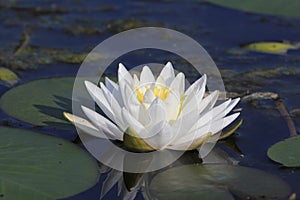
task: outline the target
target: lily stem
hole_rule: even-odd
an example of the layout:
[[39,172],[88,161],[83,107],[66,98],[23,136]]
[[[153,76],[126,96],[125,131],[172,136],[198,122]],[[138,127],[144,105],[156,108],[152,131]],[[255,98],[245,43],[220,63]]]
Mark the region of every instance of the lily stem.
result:
[[276,98],[275,103],[279,111],[286,121],[290,132],[290,136],[293,137],[291,136],[296,136],[297,134],[297,130],[293,121],[289,113],[286,108],[281,99],[277,99]]
[[27,45],[30,39],[30,35],[26,32],[23,32],[23,36],[21,41],[19,45],[15,50],[14,53],[15,56],[20,54],[22,51]]

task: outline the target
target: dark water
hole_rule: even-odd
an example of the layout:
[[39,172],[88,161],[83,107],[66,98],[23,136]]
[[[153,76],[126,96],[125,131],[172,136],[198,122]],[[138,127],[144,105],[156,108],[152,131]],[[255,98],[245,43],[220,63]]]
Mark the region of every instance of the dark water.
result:
[[[300,50],[291,50],[285,55],[275,55],[251,52],[240,53],[233,53],[243,44],[260,41],[286,41],[300,42],[300,20],[290,18],[247,13],[215,6],[201,1],[107,1],[85,1],[81,0],[51,1],[19,1],[0,1],[0,49],[2,56],[1,61],[2,65],[4,55],[10,55],[22,39],[22,32],[30,33],[30,40],[28,45],[39,49],[51,48],[66,49],[72,52],[88,52],[95,46],[105,39],[121,31],[133,28],[147,26],[156,26],[169,28],[177,30],[195,39],[208,51],[220,69],[228,91],[242,93],[247,90],[251,92],[264,91],[275,92],[279,94],[288,110],[299,107],[300,93],[299,85],[300,81]],[[254,167],[278,175],[290,184],[294,192],[300,194],[300,170],[292,168],[287,169],[269,160],[266,153],[269,146],[289,136],[289,131],[285,121],[271,100],[262,100],[255,106],[244,103],[239,104],[243,109],[241,118],[245,121],[235,137],[236,144],[244,154],[241,165]],[[59,76],[75,76],[81,62],[72,64],[58,61],[47,64],[38,63],[33,60],[34,69],[16,67],[12,69],[18,73],[21,79],[20,84],[36,79]],[[153,51],[142,54],[134,54],[116,59],[116,63],[122,61],[129,67],[148,62],[158,62],[165,63],[169,55],[164,52]],[[289,68],[294,67],[297,71],[291,75],[278,74],[273,78],[263,77],[257,79],[248,70],[281,67]],[[99,184],[89,190],[66,200],[99,199],[101,187],[105,175],[100,178]],[[15,120],[1,112],[1,119],[9,119],[14,126],[22,125],[26,128],[35,129]],[[117,187],[115,186],[103,199],[117,199]],[[175,57],[174,66],[179,70],[185,67],[179,59]],[[70,139],[74,137],[59,132],[54,134]],[[112,67],[105,73],[114,75],[116,67]],[[248,77],[232,76],[243,72],[249,73]],[[0,92],[3,93],[10,88],[0,85]],[[294,118],[296,125],[299,131],[300,122],[299,118]],[[195,79],[194,74],[188,74],[186,78]],[[135,199],[143,199],[142,195],[138,193]]]

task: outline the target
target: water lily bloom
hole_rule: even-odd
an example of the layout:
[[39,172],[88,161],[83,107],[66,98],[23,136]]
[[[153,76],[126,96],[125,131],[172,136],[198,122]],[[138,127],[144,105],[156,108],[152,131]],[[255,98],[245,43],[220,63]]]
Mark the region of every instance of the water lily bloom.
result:
[[123,64],[119,64],[118,73],[118,84],[106,77],[105,84],[101,82],[99,87],[93,83],[85,81],[86,88],[91,96],[106,116],[105,117],[91,109],[82,106],[82,109],[89,120],[82,119],[67,113],[64,115],[72,121],[82,121],[76,124],[80,129],[94,136],[99,137],[122,141],[124,142],[124,146],[134,150],[160,150],[164,149],[181,150],[189,150],[198,148],[209,139],[213,137],[237,118],[240,113],[235,113],[227,116],[239,101],[239,98],[233,99],[229,99],[215,107],[220,92],[215,91],[207,95],[205,94],[207,77],[204,75],[196,81],[187,89],[185,89],[185,75],[180,72],[176,76],[172,64],[168,62],[156,79],[149,67],[144,66],[139,76],[130,74]]

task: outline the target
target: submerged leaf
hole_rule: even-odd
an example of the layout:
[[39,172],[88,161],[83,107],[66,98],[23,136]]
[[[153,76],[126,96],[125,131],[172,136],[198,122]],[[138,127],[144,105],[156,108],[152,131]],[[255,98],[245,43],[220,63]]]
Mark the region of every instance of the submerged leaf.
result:
[[26,130],[9,128],[5,127],[0,127],[0,157],[1,161],[0,170],[0,199],[7,200],[42,200],[53,200],[68,197],[77,194],[94,186],[98,181],[99,175],[97,163],[90,155],[80,148],[73,144],[65,140],[47,135],[41,134]]
[[259,170],[246,167],[222,164],[201,164],[199,165],[186,165],[169,169],[155,176],[151,182],[150,189],[151,194],[160,200],[169,199],[217,199],[232,200],[234,199],[233,194],[243,199],[277,199],[285,197],[290,194],[290,187],[283,181],[277,177]]
[[270,159],[277,162],[282,164],[287,167],[300,167],[300,135],[296,135],[298,136],[295,136],[279,142],[275,144],[269,148],[267,153]]

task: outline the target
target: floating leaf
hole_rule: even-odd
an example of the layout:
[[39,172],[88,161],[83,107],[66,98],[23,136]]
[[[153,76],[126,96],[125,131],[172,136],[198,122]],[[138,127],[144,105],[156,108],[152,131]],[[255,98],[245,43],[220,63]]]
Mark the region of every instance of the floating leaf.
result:
[[276,54],[283,54],[287,53],[288,50],[293,49],[298,49],[300,45],[296,44],[295,45],[285,42],[258,42],[256,43],[252,43],[244,46],[244,48],[249,50],[254,51],[265,53]]
[[259,0],[243,1],[237,0],[206,0],[206,1],[219,5],[231,8],[249,12],[267,14],[276,15],[280,15],[294,17],[300,17],[300,11],[299,13],[300,6],[300,2],[297,0],[272,0],[272,2],[269,1]]
[[269,148],[267,153],[270,159],[271,159],[282,164],[287,167],[300,167],[300,135],[296,135],[298,136],[291,137],[285,140],[279,142],[275,144]]
[[71,100],[74,78],[51,78],[49,79],[43,79],[30,82],[13,88],[7,92],[1,97],[0,102],[0,107],[7,113],[13,117],[19,120],[38,126],[49,126],[53,128],[64,129],[69,129],[73,127],[68,122],[63,116],[63,111],[71,112],[72,100]]
[[0,158],[1,162],[0,167],[0,199],[7,200],[53,200],[68,197],[79,193],[90,188],[97,183],[99,176],[97,163],[90,155],[80,148],[73,144],[62,139],[47,135],[41,134],[26,130],[9,128],[5,127],[0,127]]
[[4,82],[6,85],[11,86],[15,84],[19,81],[19,77],[12,71],[8,69],[1,67],[0,68],[0,80]]
[[151,194],[160,200],[169,199],[217,199],[230,200],[234,199],[233,194],[243,199],[277,199],[285,197],[291,193],[290,189],[287,184],[277,177],[256,169],[232,165],[220,164],[199,164],[197,165],[186,165],[169,169],[156,175],[151,182],[150,189]]

